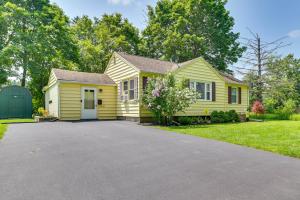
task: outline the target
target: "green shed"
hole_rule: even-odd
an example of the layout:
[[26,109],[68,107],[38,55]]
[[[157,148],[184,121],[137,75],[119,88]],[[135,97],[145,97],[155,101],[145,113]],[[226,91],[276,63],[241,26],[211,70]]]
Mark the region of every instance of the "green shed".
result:
[[18,86],[6,86],[8,87],[0,88],[0,119],[13,118],[31,118],[32,116],[32,97],[30,91],[26,88]]

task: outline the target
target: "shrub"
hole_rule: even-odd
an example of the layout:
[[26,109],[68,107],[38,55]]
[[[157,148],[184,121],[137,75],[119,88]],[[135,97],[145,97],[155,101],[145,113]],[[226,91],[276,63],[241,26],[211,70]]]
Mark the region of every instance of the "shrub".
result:
[[253,113],[258,114],[264,114],[265,111],[263,106],[261,102],[259,101],[255,101],[253,104],[252,109],[251,109]]
[[284,103],[284,105],[276,110],[275,113],[279,115],[281,119],[286,120],[290,119],[291,115],[295,112],[296,108],[296,102],[290,99]]
[[290,120],[296,121],[300,121],[300,114],[293,114],[290,118]]
[[214,123],[223,123],[224,121],[224,113],[223,111],[217,112],[219,111],[213,111],[211,114],[211,122]]
[[226,112],[229,117],[228,118],[227,122],[240,122],[240,118],[238,114],[235,110],[231,110],[227,112]]
[[146,90],[144,92],[142,98],[143,105],[147,107],[153,114],[160,124],[169,125],[172,121],[174,115],[178,112],[183,111],[192,104],[196,101],[197,95],[196,91],[190,89],[184,84],[176,84],[175,78],[173,74],[168,74],[168,75],[149,80],[147,84]]
[[43,107],[39,107],[41,108],[38,108],[38,115],[40,116],[47,117],[49,114],[49,112],[45,109]]
[[270,98],[266,98],[264,101],[264,107],[266,112],[269,113],[274,113],[276,108],[276,101],[274,99]]
[[216,123],[233,122],[239,122],[240,120],[238,113],[237,114],[235,110],[231,110],[226,112],[220,111],[213,111],[211,114],[211,121],[212,123]]
[[198,123],[198,121],[196,117],[183,116],[179,116],[181,117],[178,117],[177,121],[182,125],[189,125]]

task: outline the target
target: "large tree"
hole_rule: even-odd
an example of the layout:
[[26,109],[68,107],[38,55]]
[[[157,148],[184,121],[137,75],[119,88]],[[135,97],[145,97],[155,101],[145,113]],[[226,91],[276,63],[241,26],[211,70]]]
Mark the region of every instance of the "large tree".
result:
[[294,101],[298,105],[300,105],[300,59],[296,59],[293,55],[290,54],[285,57],[281,58],[277,57],[271,57],[266,67],[266,72],[264,76],[266,85],[265,89],[266,93],[265,97],[273,100],[275,107],[281,106],[290,99]]
[[43,105],[43,98],[42,89],[47,83],[50,71],[52,67],[67,68],[76,68],[78,59],[78,51],[77,46],[71,34],[69,26],[69,20],[58,6],[50,4],[49,0],[24,1],[20,0],[6,0],[1,2],[0,7],[2,20],[7,26],[1,28],[0,34],[5,37],[5,42],[0,48],[0,63],[8,68],[19,72],[22,86],[26,86],[28,81],[33,97],[36,108]]
[[80,63],[79,70],[89,72],[102,72],[104,71],[111,56],[114,51],[123,51],[132,54],[138,54],[139,33],[138,29],[133,26],[127,19],[122,17],[122,15],[117,13],[117,14],[108,15],[106,14],[99,18],[91,19],[86,16],[81,17],[77,17],[73,20],[72,29],[76,36],[76,38],[80,47]]
[[234,20],[225,7],[227,0],[159,0],[155,7],[148,6],[148,24],[143,33],[143,40],[140,47],[144,55],[156,58],[160,58],[177,62],[181,62],[201,56],[203,57],[219,70],[226,71],[228,65],[235,63],[245,50],[238,41],[239,33],[233,33]]

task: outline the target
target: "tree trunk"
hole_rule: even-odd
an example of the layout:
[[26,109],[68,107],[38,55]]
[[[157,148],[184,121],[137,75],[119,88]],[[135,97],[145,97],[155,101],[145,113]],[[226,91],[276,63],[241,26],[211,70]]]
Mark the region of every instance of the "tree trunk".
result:
[[26,82],[27,72],[27,67],[25,66],[23,66],[23,71],[21,81],[21,86],[24,87],[26,86]]

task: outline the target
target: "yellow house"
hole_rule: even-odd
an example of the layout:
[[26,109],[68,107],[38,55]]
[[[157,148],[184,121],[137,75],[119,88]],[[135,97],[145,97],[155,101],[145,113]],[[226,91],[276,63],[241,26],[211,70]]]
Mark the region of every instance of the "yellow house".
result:
[[138,56],[130,55],[125,53],[117,52],[112,55],[104,74],[78,72],[56,69],[52,69],[48,84],[44,89],[45,93],[45,100],[46,108],[52,116],[62,120],[99,119],[124,119],[142,122],[151,119],[152,115],[141,103],[141,95],[147,83],[147,78],[163,75],[169,72],[173,72],[177,81],[188,78],[190,87],[199,92],[201,97],[197,102],[189,107],[185,112],[177,113],[177,116],[206,116],[215,110],[221,111],[235,110],[241,114],[245,114],[249,103],[248,85],[230,75],[222,73],[216,70],[202,58],[198,58],[182,63],[174,63]]

